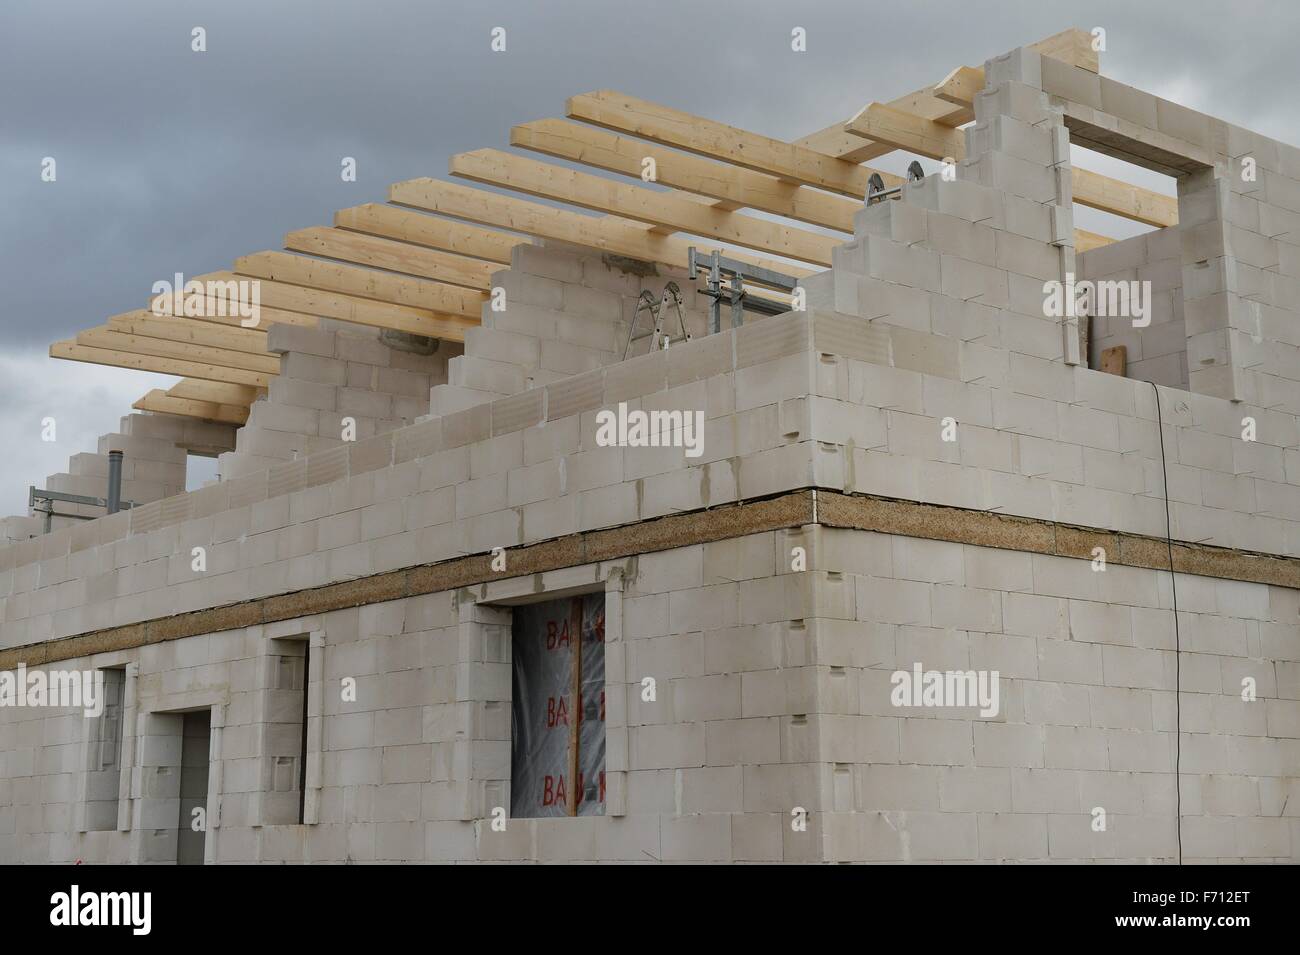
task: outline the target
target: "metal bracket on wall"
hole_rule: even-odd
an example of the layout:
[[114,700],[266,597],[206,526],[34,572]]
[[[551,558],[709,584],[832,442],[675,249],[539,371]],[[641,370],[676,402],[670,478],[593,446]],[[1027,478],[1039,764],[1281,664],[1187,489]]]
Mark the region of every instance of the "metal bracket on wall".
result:
[[103,498],[41,489],[29,485],[29,509],[44,515],[43,532],[47,534],[52,530],[52,518],[57,517],[78,520],[92,520],[99,516],[74,513],[55,512],[54,505],[58,502],[105,508],[106,514],[113,514],[122,509],[129,509],[136,506],[135,502],[121,500],[121,468],[123,455],[121,451],[110,451],[107,496]]
[[[902,194],[903,185],[895,186],[889,189],[885,189],[883,179],[879,173],[872,173],[868,181],[868,190],[866,200],[866,205],[871,205],[888,198],[895,198]],[[913,160],[909,165],[906,172],[908,182],[918,182],[925,178],[925,172],[918,161]]]
[[[709,334],[717,333],[721,326],[721,303],[725,299],[730,302],[733,328],[743,325],[743,312],[748,310],[767,315],[776,315],[790,311],[790,306],[780,301],[755,295],[745,289],[746,278],[757,285],[792,293],[798,284],[798,278],[722,256],[717,250],[706,256],[691,247],[688,251],[688,277],[695,280],[701,271],[706,271],[706,288],[699,291],[711,299],[709,314]],[[724,289],[723,277],[729,280]]]

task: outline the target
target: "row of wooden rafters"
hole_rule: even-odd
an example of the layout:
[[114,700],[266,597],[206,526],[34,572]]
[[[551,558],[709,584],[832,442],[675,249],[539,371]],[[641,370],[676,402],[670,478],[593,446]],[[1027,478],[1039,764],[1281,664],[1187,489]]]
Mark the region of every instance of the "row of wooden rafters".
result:
[[[565,119],[545,119],[512,128],[511,146],[638,180],[653,159],[655,189],[491,149],[456,154],[449,165],[452,176],[598,213],[594,216],[430,178],[391,185],[388,204],[367,204],[338,211],[332,225],[288,233],[284,251],[262,251],[237,259],[232,270],[195,277],[199,283],[256,280],[260,283],[260,323],[248,329],[221,303],[195,293],[177,315],[168,296],[152,299],[149,308],[111,317],[106,323],[51,347],[51,356],[178,375],[180,384],[144,395],[133,407],[235,423],[246,420],[249,405],[279,370],[279,357],[267,351],[266,326],[276,323],[313,326],[321,316],[457,342],[477,323],[495,271],[509,264],[512,246],[537,238],[571,243],[638,260],[682,267],[688,246],[728,248],[731,257],[803,277],[830,265],[832,249],[850,233],[874,172],[890,187],[901,178],[860,164],[898,149],[933,158],[962,159],[965,139],[959,127],[973,120],[972,99],[985,83],[982,69],[961,66],[940,83],[884,104],[871,103],[850,120],[791,144],[618,93],[601,90],[568,100]],[[1148,224],[1167,227],[1177,221],[1173,199],[1077,168],[1073,174],[1074,201]],[[1087,33],[1072,29],[1033,46],[1040,52],[1096,72],[1098,62]],[[1075,240],[1081,251],[1112,240],[1080,231]]]

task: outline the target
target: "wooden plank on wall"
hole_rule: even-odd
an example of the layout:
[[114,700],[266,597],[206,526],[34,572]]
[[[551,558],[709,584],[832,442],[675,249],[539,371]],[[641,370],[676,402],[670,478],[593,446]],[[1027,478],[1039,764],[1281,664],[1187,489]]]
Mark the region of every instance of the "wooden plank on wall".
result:
[[1118,345],[1101,350],[1100,370],[1103,372],[1124,377],[1126,373],[1126,364],[1127,350],[1125,345]]

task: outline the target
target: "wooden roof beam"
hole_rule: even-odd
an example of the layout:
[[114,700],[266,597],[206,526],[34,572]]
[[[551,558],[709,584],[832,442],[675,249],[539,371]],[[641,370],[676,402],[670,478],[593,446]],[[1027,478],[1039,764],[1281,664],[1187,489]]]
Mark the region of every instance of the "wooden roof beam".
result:
[[263,392],[255,387],[190,378],[184,378],[166,390],[167,396],[185,398],[219,404],[239,405],[248,408]]
[[1113,238],[1080,229],[1075,229],[1074,234],[1076,252],[1081,253],[1115,242]]
[[[845,232],[853,232],[853,217],[862,207],[862,202],[785,181],[772,175],[659,146],[627,136],[613,134],[589,126],[558,119],[545,119],[512,127],[510,139],[511,145],[641,180],[646,159],[654,160],[654,180],[660,184],[717,200],[713,208],[722,209],[746,207]],[[904,180],[890,175],[886,185],[896,185]]]
[[964,157],[965,137],[961,131],[915,114],[878,103],[870,103],[844,125],[845,131],[871,140],[937,160],[951,159],[957,161]]
[[77,333],[76,344],[125,353],[199,362],[210,365],[271,375],[279,374],[280,360],[278,356],[266,354],[258,355],[216,347],[129,334],[103,326]]
[[[322,317],[463,343],[465,329],[478,326],[478,319],[430,309],[391,304],[327,290],[257,278],[259,285],[261,326],[286,316],[296,316],[287,323],[315,326]],[[195,277],[194,281],[205,283],[238,281],[241,277],[231,272],[214,272]],[[240,319],[234,318],[231,322],[238,324]]]
[[241,257],[235,261],[234,270],[237,274],[330,292],[336,292],[384,303],[477,318],[487,297],[483,292],[412,277],[407,277],[356,266],[322,261],[278,251],[264,251]]
[[181,398],[171,396],[161,389],[153,389],[132,404],[133,409],[142,411],[188,417],[225,424],[241,425],[245,424],[249,415],[248,407],[240,405],[229,405],[212,402]]
[[605,90],[571,97],[567,102],[566,115],[571,118],[774,176],[792,183],[808,185],[856,198],[864,196],[872,170],[801,146],[753,133],[613,91]]
[[1100,73],[1100,59],[1098,51],[1093,48],[1093,37],[1090,31],[1078,28],[1070,28],[1029,45],[1030,49],[1043,55],[1066,62],[1094,73]]
[[[811,187],[796,185],[766,174],[661,147],[630,137],[616,135],[579,124],[557,119],[545,119],[515,126],[511,132],[511,145],[637,178],[641,178],[643,158],[655,159],[656,180],[661,184],[727,201],[730,207],[749,207],[811,224],[852,233],[854,216],[862,209],[861,197],[856,200],[830,194]],[[1076,230],[1076,242],[1092,247],[1114,240],[1097,234]],[[903,177],[882,175],[887,188],[904,182]]]
[[[693,243],[705,254],[715,247],[704,243],[694,243],[651,233],[641,226],[613,217],[590,216],[438,180],[423,178],[394,184],[389,188],[389,199],[394,203],[439,214],[528,233],[539,237],[566,242],[633,258],[681,268],[686,264],[688,249]],[[783,273],[805,276],[814,272],[787,263],[728,252],[731,257]],[[418,213],[405,212],[406,216],[420,217]]]
[[[842,123],[838,123],[796,141],[798,145],[849,161],[862,162],[891,152],[895,147],[888,143],[864,138],[848,132]],[[925,87],[883,104],[891,108],[908,112],[949,127],[957,127],[973,121],[972,101],[953,102],[937,96],[933,87]],[[1071,28],[1028,46],[1032,50],[1095,72],[1099,71],[1098,55],[1092,48],[1092,37],[1088,31]],[[983,69],[979,68],[979,88],[983,87]]]
[[974,98],[985,86],[985,73],[982,67],[970,67],[962,66],[954,70],[932,89],[935,97],[951,104],[969,107],[973,106]]
[[284,244],[286,249],[315,256],[438,281],[485,291],[491,287],[491,275],[501,267],[501,263],[472,258],[396,241],[330,227],[313,227],[286,234]]
[[1146,189],[1075,166],[1071,177],[1074,202],[1146,224],[1162,228],[1178,225],[1177,198]]
[[110,349],[80,345],[74,341],[65,340],[51,344],[49,351],[49,357],[200,379],[222,383],[246,385],[261,388],[267,387],[269,375],[191,361],[147,355],[142,355]]
[[334,225],[339,228],[506,265],[510,264],[512,247],[529,241],[522,237],[451,220],[424,216],[413,216],[408,212],[381,204],[373,203],[340,210],[334,215]]
[[733,212],[718,210],[687,199],[672,191],[655,191],[491,149],[484,149],[452,156],[449,169],[453,175],[625,218],[633,219],[821,266],[830,266],[832,249],[839,244],[836,240],[816,233]]
[[264,330],[221,325],[194,319],[171,316],[158,317],[148,310],[138,310],[111,316],[105,326],[110,330],[124,334],[226,349],[257,355],[270,355],[266,348],[267,335]]
[[[1028,48],[1048,57],[1066,62],[1094,73],[1099,73],[1099,56],[1092,48],[1092,35],[1088,32],[1077,28],[1064,31],[1032,45]],[[957,106],[972,107],[975,95],[987,84],[984,67],[961,66],[954,70],[931,90],[936,98]]]
[[207,323],[229,328],[259,330],[265,332],[273,323],[314,328],[319,324],[319,316],[264,305],[260,305],[256,325],[244,325],[245,317],[229,314],[229,304],[220,299],[188,294],[183,299],[183,315],[175,315],[172,295],[153,296],[148,302],[147,313],[165,320],[177,318]]
[[[859,163],[891,153],[897,148],[891,143],[868,139],[861,135],[847,130],[845,122],[840,122],[796,141],[800,145],[848,161]],[[919,91],[889,103],[890,108],[901,109],[909,106],[923,109],[919,114],[941,125],[951,128],[973,121],[974,117],[973,110],[968,106],[956,106],[933,97],[927,89],[923,97]]]
[[[950,157],[958,162],[965,157],[964,133],[878,103],[866,106],[845,128],[877,140],[886,140],[904,150],[933,158]],[[1073,200],[1080,204],[1154,226],[1167,227],[1177,223],[1177,198],[1145,189],[1077,166],[1072,168]]]

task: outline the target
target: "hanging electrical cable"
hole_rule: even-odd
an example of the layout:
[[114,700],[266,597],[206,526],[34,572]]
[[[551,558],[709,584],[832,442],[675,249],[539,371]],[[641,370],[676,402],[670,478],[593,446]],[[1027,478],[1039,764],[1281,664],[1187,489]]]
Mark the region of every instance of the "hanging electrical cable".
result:
[[1168,483],[1167,459],[1163,434],[1163,420],[1158,386],[1149,380],[1155,393],[1157,430],[1161,455],[1162,477],[1166,524],[1166,540],[1170,574],[1175,642],[1175,787],[1177,843],[1177,862],[1182,865],[1181,789],[1181,647],[1177,597],[1177,589],[1172,544],[1171,510]]

